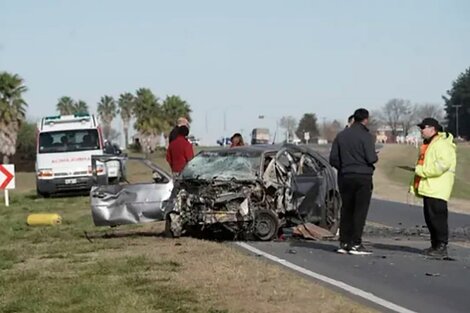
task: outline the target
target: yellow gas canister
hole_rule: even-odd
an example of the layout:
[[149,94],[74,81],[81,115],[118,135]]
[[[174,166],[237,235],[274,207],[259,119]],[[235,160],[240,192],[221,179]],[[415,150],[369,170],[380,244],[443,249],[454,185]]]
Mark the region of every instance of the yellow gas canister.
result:
[[27,218],[27,224],[31,226],[40,225],[54,225],[61,224],[62,220],[61,216],[59,214],[51,213],[41,213],[37,214],[30,214]]

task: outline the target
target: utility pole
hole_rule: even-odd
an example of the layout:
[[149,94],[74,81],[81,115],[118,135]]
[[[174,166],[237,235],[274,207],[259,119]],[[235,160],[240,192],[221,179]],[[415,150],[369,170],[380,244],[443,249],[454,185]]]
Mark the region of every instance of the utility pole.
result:
[[456,138],[459,138],[459,109],[462,105],[461,104],[459,105],[452,105],[456,110]]

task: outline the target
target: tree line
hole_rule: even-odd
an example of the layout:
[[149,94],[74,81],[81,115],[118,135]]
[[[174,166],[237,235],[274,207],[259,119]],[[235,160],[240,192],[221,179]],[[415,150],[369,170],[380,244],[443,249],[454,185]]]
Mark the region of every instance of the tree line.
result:
[[[465,72],[461,73],[458,77],[452,84],[452,88],[446,92],[446,95],[442,97],[444,104],[431,103],[413,103],[409,100],[397,98],[391,99],[378,109],[371,111],[371,115],[369,123],[369,127],[373,133],[381,126],[388,126],[393,136],[400,134],[408,135],[415,126],[426,117],[432,117],[439,121],[444,128],[455,136],[470,140],[470,67]],[[344,123],[338,120],[318,122],[317,116],[313,113],[305,113],[299,122],[292,116],[285,116],[280,119],[279,124],[281,128],[285,130],[285,136],[287,140],[292,139],[295,135],[304,142],[303,134],[309,131],[310,138],[314,139],[320,137],[332,141],[338,132],[343,128],[348,116],[345,116]]]
[[[396,98],[390,100],[377,110],[372,111],[369,120],[369,128],[371,133],[375,133],[381,126],[388,126],[393,136],[400,134],[408,135],[413,128],[425,117],[432,117],[440,121],[443,125],[447,125],[445,110],[443,105],[429,103],[417,104],[413,104],[408,100]],[[344,121],[332,120],[324,120],[319,122],[315,113],[305,113],[299,122],[292,116],[285,116],[280,119],[280,127],[285,130],[285,137],[290,139],[294,137],[294,133],[303,142],[305,142],[304,133],[308,132],[310,136],[310,141],[321,137],[329,142],[333,141],[335,137],[345,126],[348,116],[344,116]]]
[[[167,96],[162,102],[149,88],[139,88],[133,93],[127,92],[120,94],[117,100],[109,95],[102,96],[97,106],[97,113],[102,125],[104,138],[108,139],[112,139],[113,131],[111,125],[114,119],[119,115],[122,121],[126,148],[129,144],[129,131],[131,120],[135,119],[134,128],[143,136],[152,136],[156,137],[162,134],[168,134],[178,117],[184,116],[191,122],[191,109],[189,104],[179,96],[175,95]],[[75,101],[71,97],[65,96],[59,99],[55,109],[62,115],[81,113],[88,113],[89,109],[87,103],[81,100]]]
[[[165,138],[174,125],[178,117],[184,116],[191,122],[191,106],[178,95],[170,95],[161,101],[149,88],[141,88],[132,93],[128,92],[122,93],[116,101],[112,96],[106,95],[101,98],[97,106],[97,115],[102,125],[104,138],[109,139],[113,131],[111,124],[118,114],[122,121],[126,148],[129,143],[129,131],[131,121],[134,121],[133,127],[138,131],[140,136],[147,137],[158,137],[163,134]],[[35,127],[34,123],[25,121],[28,105],[24,99],[24,95],[28,89],[23,79],[17,74],[6,72],[0,72],[0,153],[3,163],[9,163],[10,159],[18,150],[25,154],[31,154],[31,147],[34,147],[33,131]],[[89,113],[89,106],[84,100],[75,100],[67,96],[63,96],[58,101],[56,108],[60,115],[80,113]],[[26,135],[29,140],[18,140],[18,135],[24,139]]]
[[[128,143],[128,133],[131,121],[135,121],[133,126],[142,136],[153,137],[168,133],[179,116],[186,116],[190,122],[192,109],[188,103],[176,95],[167,96],[164,100],[159,99],[149,88],[140,88],[133,93],[127,92],[120,95],[117,100],[108,95],[103,96],[98,103],[97,114],[103,125],[104,138],[109,138],[112,132],[111,123],[118,114],[122,120],[126,147]],[[461,73],[442,97],[445,105],[433,104],[412,104],[409,100],[399,99],[391,99],[378,112],[372,112],[372,126],[380,123],[388,125],[395,135],[400,128],[405,134],[422,118],[430,116],[437,119],[455,136],[460,136],[466,139],[470,139],[470,67]],[[24,142],[18,142],[18,134],[26,119],[26,113],[28,105],[24,99],[24,95],[28,89],[22,77],[14,73],[0,71],[0,153],[2,157],[3,163],[8,163],[20,144],[24,145]],[[320,136],[320,129],[316,115],[312,113],[306,113],[297,124],[295,117],[289,116],[284,117],[279,121],[281,128],[285,129],[288,138],[292,138],[294,134],[302,141],[304,132],[309,132],[311,139]],[[70,97],[64,96],[59,99],[56,107],[60,114],[69,114],[89,111],[87,103],[82,100],[74,100]],[[343,127],[341,122],[335,120],[331,122],[322,121],[321,131],[323,136],[333,136]]]

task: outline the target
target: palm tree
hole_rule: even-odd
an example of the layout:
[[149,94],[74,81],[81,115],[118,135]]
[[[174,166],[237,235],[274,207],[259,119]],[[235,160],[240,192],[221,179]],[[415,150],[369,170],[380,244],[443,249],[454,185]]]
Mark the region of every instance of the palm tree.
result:
[[186,117],[190,123],[191,121],[190,113],[193,112],[187,102],[183,100],[178,96],[174,95],[170,96],[167,96],[163,103],[162,108],[163,113],[168,125],[173,125],[179,117]]
[[109,136],[111,132],[111,125],[112,121],[116,115],[116,104],[114,99],[110,96],[103,96],[98,104],[97,111],[99,117],[103,124],[103,134],[105,139],[109,139]]
[[136,119],[134,126],[139,133],[140,141],[145,152],[147,152],[155,146],[158,142],[159,135],[169,127],[164,117],[159,100],[152,92],[150,89],[142,88],[136,91],[136,96],[134,110],[134,115]]
[[162,133],[164,131],[169,127],[163,115],[162,109],[157,97],[153,94],[151,90],[146,88],[141,88],[136,91],[136,96],[134,110],[134,114],[136,118],[135,127],[139,132],[145,135],[151,135],[155,136]]
[[61,115],[68,115],[73,114],[74,110],[74,103],[73,99],[67,96],[64,96],[59,99],[57,104],[56,106],[57,112],[58,110]]
[[27,87],[24,84],[24,80],[18,75],[5,72],[0,72],[0,152],[3,156],[3,163],[5,164],[9,162],[9,157],[16,153],[16,146],[17,136],[22,123],[25,119],[27,104],[23,98],[23,94],[27,91]]
[[88,106],[86,102],[82,100],[78,100],[78,101],[74,103],[73,108],[73,113],[88,113]]
[[128,132],[130,121],[131,117],[132,118],[134,106],[134,96],[130,93],[125,93],[120,95],[120,97],[118,101],[119,111],[123,124],[124,133],[125,139],[125,146],[127,149],[128,145]]

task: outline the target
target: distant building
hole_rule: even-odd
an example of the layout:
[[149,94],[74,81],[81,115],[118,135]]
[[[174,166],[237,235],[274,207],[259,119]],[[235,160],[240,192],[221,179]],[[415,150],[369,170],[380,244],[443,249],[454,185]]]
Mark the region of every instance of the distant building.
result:
[[397,137],[400,141],[402,135],[403,137],[404,135],[404,131],[402,127],[397,128],[396,133],[396,135],[393,135],[391,127],[387,125],[381,125],[377,128],[376,135],[376,142],[379,143],[396,143],[397,141]]

